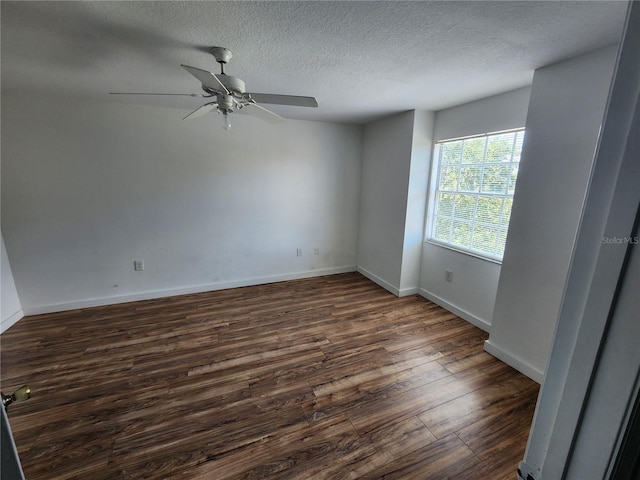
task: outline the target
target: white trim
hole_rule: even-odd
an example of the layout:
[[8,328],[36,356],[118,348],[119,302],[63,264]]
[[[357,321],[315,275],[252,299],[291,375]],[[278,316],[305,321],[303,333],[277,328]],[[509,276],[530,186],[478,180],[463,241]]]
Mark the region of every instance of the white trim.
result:
[[2,320],[0,327],[0,333],[3,333],[12,326],[25,316],[23,309],[20,309],[14,313],[6,318]]
[[419,292],[419,287],[412,287],[400,289],[385,280],[362,267],[358,266],[356,271],[380,286],[394,295],[398,297],[403,297],[418,294]]
[[467,311],[452,304],[438,296],[420,287],[418,294],[438,305],[486,332],[490,332],[491,327],[490,323],[474,315]]
[[[362,267],[358,266],[356,271],[360,273],[369,279],[391,293],[399,297],[402,296],[399,288],[393,285],[385,280]],[[409,295],[406,292],[405,295]]]
[[484,344],[484,350],[495,357],[514,368],[528,377],[540,384],[542,384],[544,377],[544,373],[520,358],[512,352],[510,352],[499,346],[487,339]]
[[486,137],[499,134],[510,133],[516,131],[525,130],[525,127],[516,127],[512,128],[484,133],[474,134],[456,137],[437,140],[433,143],[438,144],[461,140],[483,137]]
[[408,296],[415,295],[419,293],[419,288],[417,287],[413,287],[409,288],[400,289],[398,297],[403,297]]
[[34,315],[94,307],[174,296],[220,290],[301,279],[352,272],[356,271],[355,266],[346,266],[320,270],[315,270],[270,276],[245,279],[173,289],[151,291],[119,296],[99,298],[54,304],[50,304],[28,307],[23,307],[24,315]]

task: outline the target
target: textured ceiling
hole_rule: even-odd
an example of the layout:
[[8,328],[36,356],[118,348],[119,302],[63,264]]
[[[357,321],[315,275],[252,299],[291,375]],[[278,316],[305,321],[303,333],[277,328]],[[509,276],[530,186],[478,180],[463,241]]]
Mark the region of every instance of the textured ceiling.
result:
[[275,106],[271,108],[287,118],[362,123],[397,112],[418,108],[436,110],[530,84],[535,68],[618,42],[623,27],[627,4],[623,1],[553,2],[517,1],[427,2],[361,1],[211,2],[105,2],[1,2],[1,54],[2,91],[20,90],[189,109],[202,104],[204,100],[185,97],[113,97],[108,92],[138,92],[201,93],[198,82],[179,66],[186,64],[217,72],[219,67],[207,50],[211,45],[230,48],[234,55],[225,72],[244,79],[248,91],[315,96],[319,103],[318,109]]

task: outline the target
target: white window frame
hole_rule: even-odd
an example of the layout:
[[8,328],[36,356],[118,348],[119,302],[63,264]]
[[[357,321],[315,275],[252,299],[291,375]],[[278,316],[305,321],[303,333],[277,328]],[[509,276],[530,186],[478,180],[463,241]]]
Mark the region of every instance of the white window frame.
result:
[[[492,136],[516,132],[525,132],[523,127],[511,129],[453,138],[448,139],[438,140],[434,145],[432,166],[430,176],[429,192],[425,238],[425,242],[431,243],[445,248],[476,257],[496,263],[502,263],[502,255],[493,255],[485,251],[475,249],[471,247],[448,242],[435,238],[436,210],[436,197],[438,193],[445,192],[454,192],[447,190],[439,190],[438,187],[441,169],[441,153],[442,145],[451,142],[460,141],[478,138],[488,138]],[[480,188],[478,192],[470,192],[459,189],[459,184],[456,188],[455,194],[459,194],[470,195],[478,197],[489,197],[494,196],[500,198],[508,198],[513,199],[513,193],[508,193],[509,187],[506,194],[482,192]],[[474,219],[468,223],[472,226],[472,232],[476,224],[482,224],[482,222],[478,222],[474,210]],[[519,164],[519,162],[514,162],[513,157],[509,165]],[[503,202],[500,215],[502,216],[504,212],[504,202]],[[481,164],[470,164],[463,164],[466,166],[476,166]],[[508,225],[505,228],[505,236]],[[513,186],[515,191],[515,183]]]

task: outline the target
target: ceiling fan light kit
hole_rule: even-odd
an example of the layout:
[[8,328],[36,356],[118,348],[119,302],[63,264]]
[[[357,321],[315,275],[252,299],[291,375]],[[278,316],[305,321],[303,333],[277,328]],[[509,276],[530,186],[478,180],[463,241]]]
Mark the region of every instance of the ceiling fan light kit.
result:
[[222,114],[223,118],[223,129],[228,130],[231,128],[231,122],[228,113],[224,113]]
[[[183,118],[190,119],[198,117],[214,110],[223,115],[223,128],[227,131],[231,126],[229,115],[236,112],[249,114],[271,123],[279,123],[285,119],[281,116],[257,104],[260,103],[306,107],[317,107],[318,103],[314,97],[273,94],[255,93],[246,92],[246,84],[239,78],[228,75],[224,72],[224,67],[232,57],[232,53],[229,49],[222,47],[213,47],[209,50],[220,66],[220,74],[215,74],[209,71],[183,64],[183,68],[200,82],[205,95],[189,94],[142,93],[139,95],[169,95],[198,96],[209,98],[215,97],[215,101],[204,104]],[[115,93],[113,94],[136,95],[136,93]]]

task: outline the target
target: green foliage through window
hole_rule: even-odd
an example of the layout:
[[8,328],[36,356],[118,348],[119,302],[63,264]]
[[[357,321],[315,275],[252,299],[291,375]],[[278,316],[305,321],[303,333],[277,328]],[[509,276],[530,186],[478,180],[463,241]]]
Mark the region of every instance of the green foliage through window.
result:
[[434,197],[435,205],[430,223],[429,238],[438,242],[469,252],[494,259],[502,259],[504,251],[513,198],[524,137],[523,129],[438,143],[436,151],[437,169],[436,191]]

